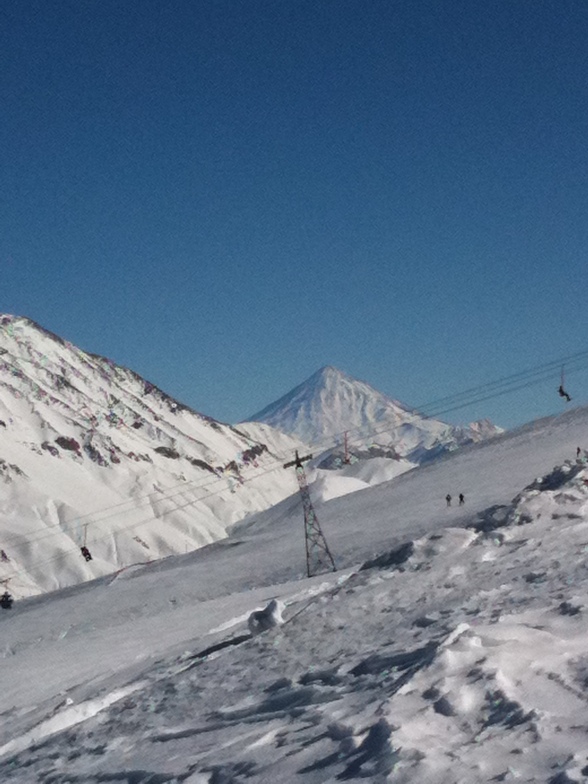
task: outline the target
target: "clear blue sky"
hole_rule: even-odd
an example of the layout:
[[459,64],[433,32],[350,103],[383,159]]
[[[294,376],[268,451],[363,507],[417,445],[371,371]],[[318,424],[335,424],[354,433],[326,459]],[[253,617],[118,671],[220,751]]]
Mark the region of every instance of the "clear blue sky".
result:
[[[413,406],[588,348],[588,2],[577,0],[6,0],[0,5],[0,199],[0,312],[26,315],[75,344],[129,366],[197,410],[233,423],[259,410],[328,363]],[[562,408],[550,382],[451,414],[453,422],[488,416],[507,426]],[[587,402],[588,370],[565,379],[576,401]]]

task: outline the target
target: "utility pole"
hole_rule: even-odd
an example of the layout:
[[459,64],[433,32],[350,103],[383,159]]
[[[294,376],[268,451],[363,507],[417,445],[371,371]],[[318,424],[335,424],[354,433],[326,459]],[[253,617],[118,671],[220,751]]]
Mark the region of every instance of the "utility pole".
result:
[[304,511],[305,539],[307,571],[308,577],[330,571],[336,571],[334,560],[321,529],[311,501],[303,463],[311,459],[312,453],[301,458],[296,450],[294,460],[283,465],[285,469],[295,467],[300,492],[302,499]]

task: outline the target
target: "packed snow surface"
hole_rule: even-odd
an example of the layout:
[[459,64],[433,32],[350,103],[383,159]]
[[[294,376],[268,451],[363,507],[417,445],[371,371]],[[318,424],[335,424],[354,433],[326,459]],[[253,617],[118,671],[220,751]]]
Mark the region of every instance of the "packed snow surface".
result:
[[[86,584],[16,602],[11,610],[1,611],[1,696],[0,777],[3,782],[177,784],[370,781],[448,784],[497,781],[566,784],[588,779],[588,592],[588,469],[582,449],[588,444],[588,409],[577,409],[472,447],[378,485],[314,504],[317,516],[337,563],[338,571],[306,579],[301,508],[295,495],[235,526],[229,537],[195,552],[128,569]],[[247,620],[268,606],[279,607],[281,621],[251,636]],[[445,494],[465,494],[465,504],[446,506]]]

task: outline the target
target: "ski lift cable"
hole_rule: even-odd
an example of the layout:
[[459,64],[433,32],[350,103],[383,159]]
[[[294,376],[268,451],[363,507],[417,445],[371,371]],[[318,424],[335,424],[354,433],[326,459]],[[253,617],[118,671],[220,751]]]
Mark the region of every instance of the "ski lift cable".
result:
[[[22,567],[18,569],[13,569],[6,579],[10,580],[25,573],[29,573],[35,569],[43,566],[71,555],[79,553],[80,547],[76,545],[70,548],[61,550],[54,555],[29,563],[26,570]],[[98,537],[93,537],[89,544],[93,545],[103,540],[122,535],[136,528],[154,520],[153,515],[119,529],[115,533],[110,532]],[[166,511],[161,513],[157,519],[161,519],[167,516],[208,498],[216,494],[210,493],[197,499],[193,499]],[[299,502],[297,498],[293,510]],[[251,481],[250,478],[244,481]],[[218,492],[224,492],[224,489]]]
[[[425,404],[417,408],[412,409],[412,413],[419,414],[429,417],[438,416],[517,391],[545,382],[554,377],[555,370],[563,361],[559,359],[531,369],[505,377],[494,382],[474,387],[470,391],[477,391],[477,395],[472,395],[466,400],[451,406],[452,402],[465,394],[465,392],[439,399],[435,403],[446,401],[447,405],[438,409],[433,409],[434,403]],[[345,433],[352,436],[353,440],[364,440],[376,435],[384,433],[391,428],[389,424],[383,428],[365,431],[365,427],[361,426],[336,433],[309,444],[309,448],[326,450],[340,445]],[[576,363],[568,372],[576,372],[588,366],[588,351],[584,351],[566,358],[566,360],[574,359]],[[511,385],[502,389],[497,389],[481,396],[482,392],[500,384],[504,385],[508,381]],[[515,383],[524,379],[526,383]],[[357,436],[352,435],[357,432]]]
[[583,351],[572,355],[556,360],[507,376],[467,389],[459,393],[441,398],[417,407],[422,408],[432,407],[438,404],[475,393],[513,382],[517,381],[528,376],[533,376],[549,370],[559,369],[563,363],[576,362],[580,361],[584,362],[588,361],[588,351]]
[[[436,416],[520,390],[545,381],[553,374],[553,368],[561,363],[560,359],[526,371],[512,375],[472,389],[479,390],[488,389],[501,383],[511,382],[511,386],[505,389],[500,389],[483,396],[472,397],[465,402],[440,409],[427,415]],[[134,504],[126,513],[135,513],[143,504],[137,505],[137,499],[130,500],[75,518],[67,523],[73,527],[83,519],[92,518],[90,522],[94,525],[101,523],[116,514],[121,514],[121,507],[130,504]],[[165,492],[160,496],[156,496],[156,503],[169,500],[191,488],[198,490],[213,486],[219,482],[224,484],[227,478],[220,476],[205,482],[194,480],[189,483],[184,482],[168,490],[173,491],[177,488],[177,492]],[[370,429],[366,432],[363,427],[345,431],[349,433],[359,432],[353,441],[362,442],[389,431],[389,424],[382,428]],[[326,451],[339,445],[341,437],[345,435],[344,431],[312,443],[311,447]],[[268,464],[252,478],[260,477],[275,470],[287,455],[277,458],[274,465]],[[565,358],[569,360],[588,359],[588,352],[580,352]],[[521,384],[513,385],[511,380],[530,375],[529,380]],[[144,497],[146,505],[153,502],[153,491]],[[440,399],[449,401],[460,396],[456,395]],[[193,500],[194,503],[204,499],[204,496]],[[57,524],[53,527],[61,529],[61,525]],[[539,378],[531,377],[540,374]],[[17,540],[23,538],[16,535]],[[47,536],[52,534],[45,531]]]
[[[228,477],[216,477],[210,481],[192,489],[191,492],[203,490],[214,485],[223,484],[215,491],[209,491],[180,505],[176,504],[173,508],[163,511],[159,511],[157,515],[151,515],[128,526],[121,526],[116,533],[125,531],[163,517],[185,507],[201,502],[218,495],[227,492],[226,482]],[[261,467],[241,479],[244,484],[254,481],[282,468],[283,462],[289,455],[285,454],[268,465]],[[54,535],[59,532],[63,533],[63,523],[49,526],[50,530],[44,529],[38,536],[30,535],[25,537],[17,534],[13,535],[12,545],[24,540],[36,544]],[[156,504],[166,501],[171,501],[185,492],[187,483],[182,483],[180,491],[168,495],[162,494],[156,497]],[[101,518],[88,521],[94,525],[99,527],[101,523],[110,518],[121,514],[117,504],[114,512]],[[80,520],[88,518],[93,513],[68,521],[67,525],[72,531],[79,527]],[[133,507],[122,514],[135,513],[141,507]],[[147,496],[151,506],[153,493]],[[106,507],[98,512],[108,511],[110,507]],[[90,541],[97,541],[100,537],[93,537]],[[85,529],[86,537],[88,524],[86,522]],[[105,535],[111,536],[112,532]]]
[[[544,374],[537,378],[531,378],[523,383],[519,384],[513,385],[505,389],[497,390],[489,394],[473,398],[465,404],[459,404],[438,410],[434,409],[428,416],[436,416],[454,411],[464,407],[467,405],[471,405],[508,394],[517,391],[537,385],[557,376],[552,369],[548,374]],[[579,367],[569,372],[574,372],[585,368]]]
[[429,408],[433,408],[440,404],[451,403],[457,398],[466,397],[473,394],[517,381],[529,375],[535,375],[551,369],[560,368],[562,364],[566,364],[573,361],[588,361],[588,351],[582,351],[553,361],[506,376],[500,378],[483,384],[468,388],[460,392],[437,399],[414,407],[418,410],[425,410]]
[[[545,376],[538,379],[533,379],[509,388],[497,391],[490,394],[468,400],[467,403],[462,403],[439,410],[429,416],[435,417],[461,409],[467,406],[492,399],[542,383],[550,378],[553,378],[553,372],[549,376]],[[389,432],[390,428],[389,425],[377,430],[372,431],[363,435],[359,435],[353,439],[356,444],[364,442],[376,436]],[[340,445],[339,441],[336,445]]]
[[[472,388],[463,392],[434,401],[414,408],[410,413],[420,414],[429,417],[437,416],[467,407],[476,403],[492,399],[553,378],[555,369],[563,361],[559,359],[543,365]],[[570,373],[583,369],[588,365],[588,350],[566,357],[568,361],[574,359],[577,366],[570,369]],[[360,426],[327,437],[334,440],[341,439],[347,433],[360,435],[364,427]],[[326,439],[322,439],[308,445],[313,448],[319,448],[323,445],[328,448]],[[366,433],[365,438],[384,432],[386,429]],[[529,384],[517,384],[517,381],[525,380],[526,376],[529,380]],[[435,408],[435,406],[445,401],[445,407]],[[459,399],[464,397],[467,393],[470,397],[457,403]],[[511,385],[499,390],[499,384],[504,387],[507,383]],[[490,391],[488,395],[480,396],[484,391]],[[497,388],[492,392],[493,387]]]
[[[92,512],[77,516],[67,521],[63,521],[46,526],[43,532],[50,537],[56,529],[63,531],[64,527],[73,529],[79,527],[81,521],[86,520],[93,524],[98,524],[116,516],[129,514],[145,506],[180,495],[188,489],[194,491],[208,486],[211,482],[196,484],[197,479],[192,482],[172,486],[166,493],[158,494],[155,490],[149,493],[114,505],[107,506]],[[13,534],[8,537],[3,537],[3,542],[14,542],[22,540],[22,536],[18,534]],[[39,536],[35,541],[45,538],[44,536]],[[125,510],[121,508],[126,506],[130,508]]]
[[[29,572],[33,569],[47,564],[78,552],[79,549],[77,545],[69,550],[63,550],[51,557],[34,562],[27,570]],[[224,488],[216,493],[208,493],[205,495],[176,506],[172,509],[162,512],[157,519],[161,519],[171,513],[179,511],[196,503],[226,490]],[[153,516],[150,516],[118,530],[115,535],[120,535],[142,525],[153,521]],[[14,572],[7,579],[13,579],[25,572],[24,568],[12,571]],[[100,537],[94,537],[92,542],[95,543],[113,536],[111,532]],[[388,427],[372,431],[371,436],[386,432],[389,428]],[[275,470],[277,465],[270,468],[266,467],[259,475],[265,474]],[[340,439],[336,441],[330,440],[330,448],[340,444]],[[244,481],[249,482],[258,476],[246,478]],[[504,395],[509,390],[500,392]],[[529,381],[527,384],[522,387],[531,385]],[[223,481],[220,477],[217,481]],[[329,448],[325,442],[325,447]]]
[[[45,527],[38,536],[32,535],[25,537],[19,534],[13,534],[8,537],[3,537],[3,543],[8,542],[13,545],[23,540],[37,543],[60,532],[64,533],[64,528],[73,530],[79,527],[82,520],[89,520],[85,525],[86,530],[88,525],[97,526],[113,517],[118,516],[133,514],[145,507],[152,507],[180,496],[187,492],[197,492],[221,484],[217,492],[209,492],[190,501],[190,503],[197,503],[211,497],[227,491],[226,482],[229,477],[216,476],[208,481],[194,480],[190,482],[185,482],[168,489],[174,491],[159,493],[152,491],[148,494],[112,506],[104,507],[94,512],[75,517],[68,521],[62,521]],[[282,467],[283,460],[287,458],[287,454],[246,477],[242,477],[244,482],[261,478],[267,473],[271,473]],[[122,511],[120,507],[135,503],[128,509]],[[157,516],[151,515],[150,520],[158,519]]]
[[[504,394],[524,388],[526,386],[518,382],[528,381],[531,386],[557,377],[559,371],[554,367],[548,369],[544,369],[522,376],[518,379],[514,378],[508,383],[493,387],[480,388],[476,393],[469,396],[467,400],[460,401],[460,397],[456,395],[453,399],[449,397],[433,405],[425,406],[421,409],[416,409],[424,412],[426,416],[433,417],[445,412],[455,410],[480,401],[489,399],[494,396],[498,397]],[[588,356],[582,363],[577,362],[569,369],[570,373],[585,369],[588,365]]]
[[[98,511],[77,517],[67,523],[73,527],[82,520],[91,517],[95,518],[89,521],[94,525],[98,524],[117,514],[125,514],[137,512],[136,498],[128,501],[106,507]],[[545,378],[539,378],[511,388],[501,390],[480,398],[474,398],[458,405],[448,408],[437,413],[447,413],[472,404],[490,399],[542,382]],[[174,487],[180,488],[177,493],[165,493],[157,497],[157,502],[170,500],[186,491],[191,486],[195,484],[194,490],[201,490],[219,483],[225,484],[227,477],[217,476],[210,481],[195,485],[198,480],[194,480],[188,483],[184,482]],[[348,433],[364,430],[360,427],[355,429],[342,431],[309,445],[326,451],[340,445],[341,437]],[[473,389],[487,388],[510,379],[552,368],[556,363],[561,364],[561,359],[546,364],[537,369],[528,370]],[[284,453],[283,457],[277,457],[274,463],[265,466],[253,476],[244,478],[245,482],[261,477],[276,470],[288,455]],[[178,509],[200,502],[211,496],[225,492],[226,487],[191,500],[185,504],[175,508]],[[363,433],[360,441],[372,438],[389,430],[389,424],[385,428],[375,429]],[[41,537],[26,537],[27,541],[39,541],[53,533],[44,531]],[[588,357],[588,352],[580,352],[566,358],[567,360]],[[153,499],[153,491],[143,497],[146,503],[151,503]],[[119,508],[131,503],[135,504],[126,512],[121,512]],[[150,517],[132,525],[141,525],[156,518]],[[95,517],[105,512],[113,512],[101,518]],[[173,509],[159,515],[163,516],[174,511]],[[16,540],[20,541],[23,537],[15,535]],[[54,528],[62,529],[59,523]]]

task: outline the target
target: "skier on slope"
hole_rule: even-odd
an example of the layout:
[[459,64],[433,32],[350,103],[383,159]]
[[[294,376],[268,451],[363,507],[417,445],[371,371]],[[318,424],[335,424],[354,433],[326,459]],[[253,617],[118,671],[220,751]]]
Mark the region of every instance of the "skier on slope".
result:
[[559,386],[558,393],[560,397],[564,397],[566,400],[566,402],[570,402],[571,398],[569,394],[565,391],[562,383],[562,385]]
[[452,496],[448,493],[446,496],[446,498],[447,506],[449,507],[451,506]]
[[11,609],[14,600],[12,596],[6,591],[0,597],[0,607],[4,609]]

